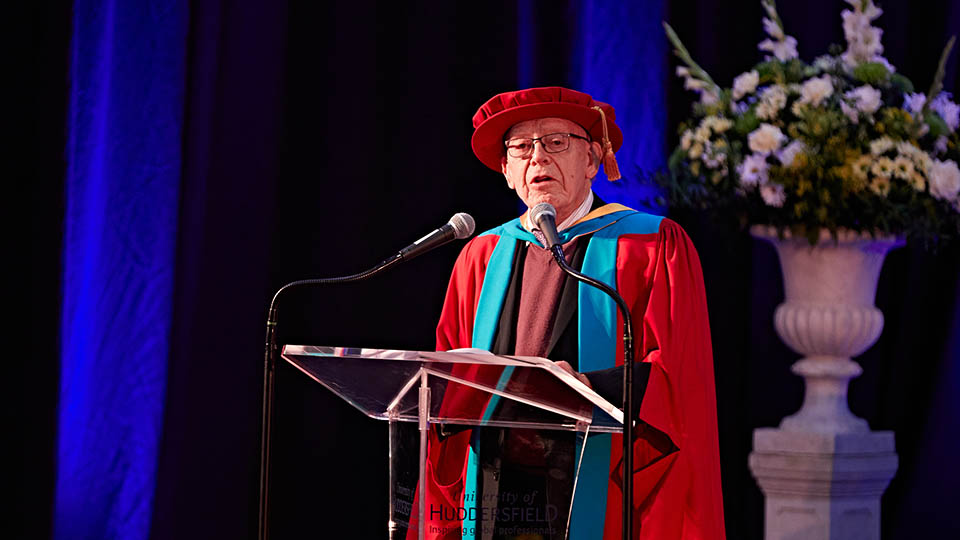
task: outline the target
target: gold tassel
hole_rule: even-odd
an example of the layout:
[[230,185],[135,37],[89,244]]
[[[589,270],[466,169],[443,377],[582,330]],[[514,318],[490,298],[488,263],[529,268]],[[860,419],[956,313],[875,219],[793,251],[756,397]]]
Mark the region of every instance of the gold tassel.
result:
[[603,131],[602,148],[603,146],[603,164],[606,176],[610,182],[620,180],[621,176],[609,136],[605,115],[602,109],[598,106],[591,107],[598,111],[601,116]]

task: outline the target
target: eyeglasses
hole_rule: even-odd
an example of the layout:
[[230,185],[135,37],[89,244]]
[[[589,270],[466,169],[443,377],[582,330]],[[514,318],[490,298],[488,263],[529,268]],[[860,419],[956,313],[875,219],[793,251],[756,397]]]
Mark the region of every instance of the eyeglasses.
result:
[[533,153],[535,142],[540,141],[543,148],[547,153],[558,153],[567,150],[569,147],[571,137],[590,142],[592,141],[585,137],[570,133],[553,133],[537,138],[516,138],[505,141],[508,156],[516,158],[529,158]]

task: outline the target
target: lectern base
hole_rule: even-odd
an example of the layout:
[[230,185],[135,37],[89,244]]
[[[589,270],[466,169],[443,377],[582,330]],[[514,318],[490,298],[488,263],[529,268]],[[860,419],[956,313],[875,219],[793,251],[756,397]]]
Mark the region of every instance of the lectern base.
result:
[[894,446],[894,433],[889,431],[834,434],[784,431],[776,428],[762,428],[754,431],[754,449],[749,458],[749,466],[765,496],[765,540],[880,540],[880,498],[897,469],[898,461]]

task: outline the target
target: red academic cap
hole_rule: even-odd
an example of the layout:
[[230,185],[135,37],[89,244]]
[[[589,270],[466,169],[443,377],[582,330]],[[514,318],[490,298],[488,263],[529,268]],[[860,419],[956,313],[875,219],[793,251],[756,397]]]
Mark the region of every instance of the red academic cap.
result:
[[621,178],[613,154],[621,146],[623,138],[621,130],[615,123],[615,112],[611,105],[595,100],[588,94],[561,87],[541,87],[498,94],[482,105],[473,118],[474,133],[472,137],[472,147],[475,154],[485,165],[497,172],[501,172],[501,159],[505,156],[504,135],[514,124],[529,120],[552,117],[567,119],[580,125],[589,133],[593,140],[601,142],[604,150],[604,167],[608,179],[615,180]]

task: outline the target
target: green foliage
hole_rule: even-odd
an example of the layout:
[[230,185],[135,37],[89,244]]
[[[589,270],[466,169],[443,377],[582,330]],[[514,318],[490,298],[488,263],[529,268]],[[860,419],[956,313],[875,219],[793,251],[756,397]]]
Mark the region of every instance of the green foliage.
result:
[[891,74],[890,81],[891,85],[901,94],[910,93],[914,93],[914,87],[911,81],[904,76],[898,73]]
[[924,116],[924,121],[929,127],[929,136],[936,137],[945,136],[950,134],[950,129],[944,120],[937,114],[929,110]]
[[882,85],[888,81],[891,74],[885,65],[877,62],[864,62],[855,67],[852,72],[853,78],[857,81],[874,86],[878,86]]

